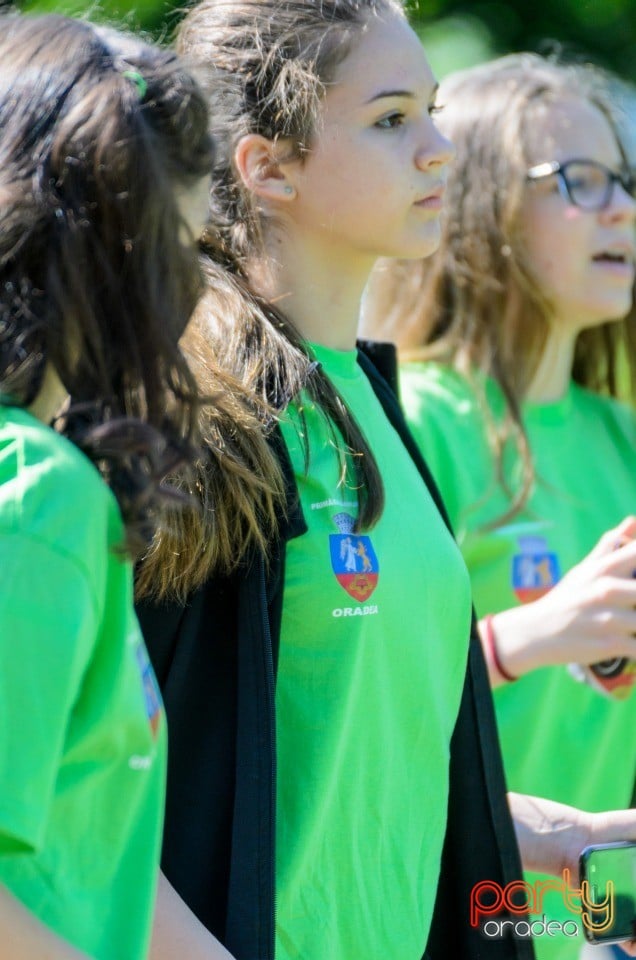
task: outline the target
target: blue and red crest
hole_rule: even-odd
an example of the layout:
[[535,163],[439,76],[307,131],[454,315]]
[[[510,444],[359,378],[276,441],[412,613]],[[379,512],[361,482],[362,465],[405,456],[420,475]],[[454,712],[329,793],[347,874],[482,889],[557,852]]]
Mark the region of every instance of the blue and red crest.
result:
[[520,552],[513,556],[511,573],[512,585],[515,594],[522,603],[531,602],[545,595],[560,580],[560,571],[558,558],[556,554],[549,551],[545,540],[540,537],[521,537],[519,540]]
[[376,588],[379,576],[379,564],[369,537],[353,533],[355,519],[347,513],[340,513],[333,518],[341,533],[329,535],[331,560],[332,568],[339,583],[353,598],[361,602],[365,601]]
[[156,738],[162,706],[161,698],[156,680],[144,645],[139,643],[136,650],[138,667],[140,672],[147,716],[149,721],[153,737]]

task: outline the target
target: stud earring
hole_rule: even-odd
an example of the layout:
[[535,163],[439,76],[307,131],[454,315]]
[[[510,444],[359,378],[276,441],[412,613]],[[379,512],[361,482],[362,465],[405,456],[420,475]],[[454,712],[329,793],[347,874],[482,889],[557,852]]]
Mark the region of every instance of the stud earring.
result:
[[284,192],[286,195],[290,195],[293,193],[294,189],[292,185],[287,184],[284,188]]

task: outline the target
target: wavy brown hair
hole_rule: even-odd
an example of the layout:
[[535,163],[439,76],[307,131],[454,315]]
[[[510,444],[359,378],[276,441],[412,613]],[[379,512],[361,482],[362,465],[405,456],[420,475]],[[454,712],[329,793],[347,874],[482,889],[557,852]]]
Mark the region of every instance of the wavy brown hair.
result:
[[[438,125],[456,146],[457,155],[449,173],[439,252],[424,261],[381,262],[373,273],[365,308],[365,330],[397,343],[403,358],[434,360],[449,364],[472,380],[485,412],[489,438],[500,481],[510,497],[510,511],[495,522],[505,522],[525,504],[534,478],[532,459],[519,408],[538,364],[547,336],[551,307],[526,263],[521,207],[529,158],[527,144],[535,107],[572,97],[588,101],[604,115],[615,135],[623,160],[627,163],[605,74],[589,66],[560,64],[533,54],[516,54],[452,75],[442,83],[437,99],[443,108]],[[636,315],[634,311],[621,322],[612,321],[581,332],[577,338],[573,370],[574,381],[595,390],[617,395],[620,363],[628,363],[629,388],[636,399]],[[504,447],[510,439],[517,445],[524,466],[522,487],[512,491],[506,487],[502,462]],[[505,400],[506,418],[498,425],[486,404],[476,370],[495,378]]]
[[0,391],[4,401],[28,407],[37,396],[48,364],[54,368],[74,401],[63,422],[63,430],[97,464],[118,498],[131,546],[147,536],[165,495],[160,488],[160,479],[190,452],[196,425],[196,385],[177,344],[202,288],[194,245],[185,242],[177,194],[208,175],[213,156],[206,101],[195,81],[174,54],[107,28],[54,15],[34,17],[11,14],[0,17]]
[[[213,507],[183,523],[177,519],[170,535],[160,534],[139,574],[139,594],[184,594],[202,582],[213,569],[230,569],[239,563],[249,545],[256,541],[261,548],[276,526],[276,506],[282,481],[275,482],[276,463],[265,444],[266,434],[282,409],[304,388],[323,411],[336,438],[344,478],[347,450],[351,455],[359,506],[358,529],[368,528],[376,522],[383,508],[383,487],[377,464],[363,433],[328,378],[315,364],[293,323],[280,308],[257,297],[250,288],[247,265],[263,253],[267,226],[236,171],[232,155],[241,136],[258,132],[271,140],[284,140],[289,157],[302,158],[310,148],[324,95],[338,68],[371,18],[389,10],[403,12],[396,0],[205,0],[190,10],[178,30],[177,50],[196,66],[209,99],[212,129],[216,147],[208,225],[202,240],[208,289],[187,336],[196,342],[199,369],[231,378],[236,398],[242,390],[242,423],[252,435],[242,437],[235,423],[209,420],[202,425],[209,455],[201,465],[197,489],[205,504],[213,499]],[[240,455],[223,465],[215,452],[223,448],[229,435],[231,446],[243,442]],[[256,469],[266,481],[259,492],[248,481]]]

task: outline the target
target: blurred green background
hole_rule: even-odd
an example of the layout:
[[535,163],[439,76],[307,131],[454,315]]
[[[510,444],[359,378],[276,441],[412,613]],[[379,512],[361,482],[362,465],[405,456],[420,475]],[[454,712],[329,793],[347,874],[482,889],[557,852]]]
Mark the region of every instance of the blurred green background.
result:
[[[499,54],[526,49],[545,53],[557,47],[565,54],[575,58],[590,59],[611,69],[624,79],[636,83],[636,0],[509,0],[503,3],[492,0],[419,0],[412,7],[412,21],[422,37],[435,72],[440,78],[452,70],[479,62]],[[27,10],[52,10],[74,14],[89,10],[92,17],[102,17],[146,31],[158,39],[169,40],[185,5],[183,0],[100,0],[92,3],[80,0],[18,0],[17,7]]]

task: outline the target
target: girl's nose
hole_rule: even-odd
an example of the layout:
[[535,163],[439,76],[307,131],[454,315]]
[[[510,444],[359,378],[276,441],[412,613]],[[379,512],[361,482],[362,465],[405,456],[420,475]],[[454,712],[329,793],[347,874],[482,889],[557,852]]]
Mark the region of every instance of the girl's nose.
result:
[[636,200],[620,181],[615,181],[609,204],[602,212],[604,218],[613,221],[627,221],[636,222]]
[[[441,167],[446,166],[452,162],[456,153],[453,143],[440,132],[431,121],[429,128],[429,135],[426,142],[421,144],[416,153],[415,159],[416,165],[420,170],[424,170],[434,167]],[[430,133],[432,127],[433,133],[432,139]]]

